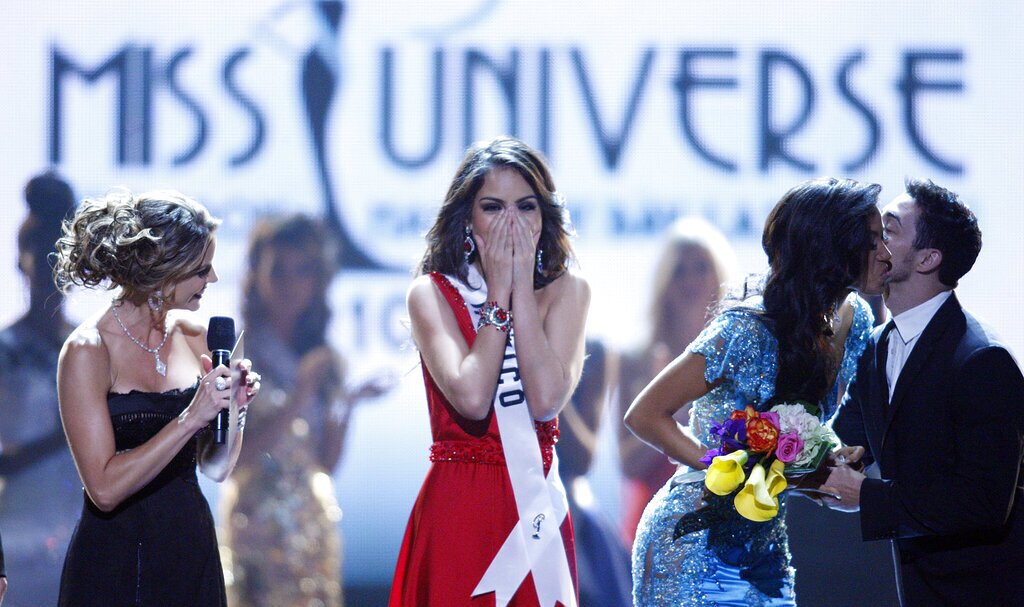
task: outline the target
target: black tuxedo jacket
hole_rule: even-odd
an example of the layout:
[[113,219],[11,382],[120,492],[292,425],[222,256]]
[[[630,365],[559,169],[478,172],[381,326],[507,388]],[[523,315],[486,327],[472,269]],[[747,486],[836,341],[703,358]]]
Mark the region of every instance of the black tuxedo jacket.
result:
[[918,339],[897,380],[891,403],[886,375],[887,341],[880,343],[884,328],[878,327],[859,362],[858,371],[834,419],[834,428],[845,444],[865,446],[867,462],[877,461],[882,479],[865,479],[861,491],[861,526],[864,540],[893,539],[902,605],[1024,605],[1024,477],[1020,474],[1024,457],[1024,378],[1012,356],[981,323],[963,310],[954,294],[942,305]]

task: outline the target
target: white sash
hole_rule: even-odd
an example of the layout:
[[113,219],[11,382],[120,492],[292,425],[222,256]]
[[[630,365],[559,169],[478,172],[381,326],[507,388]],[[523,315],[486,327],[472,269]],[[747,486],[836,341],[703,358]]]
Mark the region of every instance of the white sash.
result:
[[[546,477],[533,418],[529,411],[518,371],[513,329],[509,335],[493,405],[519,517],[519,523],[513,528],[474,590],[472,596],[495,592],[497,607],[505,607],[519,588],[527,575],[532,572],[540,607],[553,607],[558,600],[567,607],[576,607],[576,596],[560,528],[568,512],[566,493],[558,474],[557,455],[553,452],[553,462]],[[466,303],[475,327],[479,324],[480,309],[487,300],[487,287],[475,266],[469,266],[469,283],[482,285],[479,289],[472,290],[455,277],[446,277],[457,289]]]

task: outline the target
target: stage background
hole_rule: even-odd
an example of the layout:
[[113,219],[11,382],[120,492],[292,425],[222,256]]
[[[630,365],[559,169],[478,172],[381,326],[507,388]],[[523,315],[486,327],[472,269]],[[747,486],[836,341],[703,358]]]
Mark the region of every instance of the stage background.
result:
[[[21,190],[30,176],[51,165],[68,178],[79,197],[101,195],[114,184],[137,191],[169,186],[199,198],[222,218],[216,264],[222,281],[208,290],[200,315],[238,315],[239,282],[248,227],[262,213],[294,211],[334,215],[369,263],[342,271],[333,286],[333,343],[347,356],[357,377],[389,369],[402,378],[396,391],[357,411],[343,465],[335,472],[346,554],[344,579],[351,597],[373,604],[388,585],[407,515],[426,470],[429,432],[421,378],[405,324],[404,293],[425,232],[467,143],[508,132],[545,151],[575,220],[580,266],[594,289],[588,332],[614,348],[630,348],[644,336],[648,285],[663,229],[678,215],[702,215],[723,230],[737,251],[741,273],[764,267],[758,239],[766,212],[782,193],[801,180],[826,174],[881,183],[885,201],[900,193],[905,176],[928,177],[960,193],[979,214],[985,250],[958,292],[966,307],[991,324],[1018,354],[1024,351],[1024,327],[1020,317],[1024,178],[1024,9],[1020,3],[939,1],[867,2],[713,2],[369,1],[337,2],[225,1],[11,2],[0,27],[2,114],[0,184],[0,322],[7,325],[24,309],[14,236],[25,211]],[[614,445],[606,439],[593,474],[598,500],[617,519],[619,495]],[[72,319],[80,319],[108,301],[110,294],[73,294]],[[822,546],[820,561],[858,567],[842,560],[843,546]],[[800,579],[809,598],[834,581]],[[302,74],[312,57],[326,67],[316,78]],[[324,17],[324,9],[341,14],[337,27]],[[203,485],[216,511],[216,485]],[[328,111],[321,119],[309,112],[318,103]]]

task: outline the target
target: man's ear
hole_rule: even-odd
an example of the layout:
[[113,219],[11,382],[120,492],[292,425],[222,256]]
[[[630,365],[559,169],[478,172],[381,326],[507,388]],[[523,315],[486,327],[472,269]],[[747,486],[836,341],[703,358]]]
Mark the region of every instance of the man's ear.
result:
[[937,271],[942,261],[942,251],[933,248],[931,249],[925,249],[919,252],[918,265],[918,271],[925,274],[931,273]]

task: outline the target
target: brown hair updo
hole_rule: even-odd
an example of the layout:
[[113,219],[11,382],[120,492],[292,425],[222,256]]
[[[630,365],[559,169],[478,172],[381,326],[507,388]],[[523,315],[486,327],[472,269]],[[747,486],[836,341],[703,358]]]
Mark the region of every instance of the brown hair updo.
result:
[[89,288],[102,285],[108,288],[121,287],[123,299],[139,304],[157,290],[186,278],[202,261],[214,231],[220,223],[198,201],[174,191],[164,190],[135,195],[124,189],[115,189],[102,198],[83,200],[73,218],[63,224],[63,235],[56,241],[57,259],[54,270],[56,285],[65,292],[72,284]]

